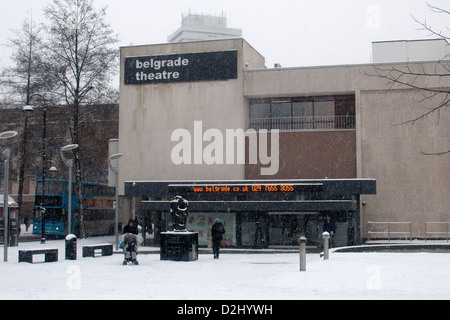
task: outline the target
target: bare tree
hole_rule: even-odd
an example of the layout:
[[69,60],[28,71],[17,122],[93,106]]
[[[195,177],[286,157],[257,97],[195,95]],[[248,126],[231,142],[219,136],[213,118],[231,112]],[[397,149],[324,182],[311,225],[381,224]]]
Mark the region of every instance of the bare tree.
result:
[[46,93],[52,90],[53,82],[48,67],[47,59],[44,47],[44,26],[35,22],[30,14],[24,21],[21,29],[13,31],[14,36],[8,40],[8,45],[12,50],[12,66],[2,69],[2,95],[7,97],[7,106],[12,107],[27,105],[32,103],[33,95],[40,94],[45,95],[46,99],[51,99]]
[[[369,76],[385,79],[390,90],[398,88],[405,88],[414,90],[421,95],[420,103],[424,106],[424,110],[419,114],[396,125],[412,124],[436,114],[437,124],[438,126],[441,114],[446,111],[450,105],[450,88],[442,84],[449,83],[450,77],[450,61],[449,56],[444,56],[441,60],[434,64],[418,63],[412,63],[384,65],[373,65],[370,71],[366,70],[365,74]],[[447,41],[450,39],[443,31],[438,31],[426,21],[421,22],[413,16],[413,18],[420,26],[420,30],[429,32],[431,35],[436,36]],[[439,8],[427,3],[429,9],[433,12],[439,14],[446,14],[450,19],[450,11]],[[425,155],[435,155],[440,156],[450,154],[450,149],[439,152],[421,152]]]
[[[106,8],[98,9],[94,7],[93,0],[52,0],[54,1],[43,10],[48,20],[48,40],[46,45],[53,75],[56,80],[57,86],[54,92],[60,102],[64,104],[71,116],[70,131],[70,143],[79,144],[81,139],[80,125],[89,112],[89,108],[81,108],[85,106],[92,106],[109,99],[108,95],[112,91],[110,86],[111,76],[118,66],[118,57],[119,51],[116,45],[118,38],[106,22]],[[81,147],[73,151],[79,204],[80,224],[80,237],[85,238],[84,223],[82,185],[82,155],[83,151]]]
[[[437,30],[429,24],[428,24],[426,20],[422,22],[417,19],[413,16],[411,17],[421,26],[420,30],[429,32],[431,35],[438,36],[438,37],[443,39],[450,40],[450,38],[441,30],[439,31]],[[427,2],[427,5],[430,11],[434,12],[434,13],[446,15],[450,17],[450,11],[434,6]],[[449,27],[447,27],[447,32],[449,31]]]
[[[51,90],[52,85],[46,65],[43,44],[43,26],[37,24],[33,21],[31,13],[24,21],[21,29],[14,31],[14,37],[9,40],[9,46],[13,51],[11,58],[13,65],[2,70],[2,80],[3,98],[7,96],[5,105],[11,108],[20,107],[31,104],[33,97],[42,95]],[[24,182],[24,178],[26,167],[29,167],[29,154],[27,146],[28,142],[27,117],[25,114],[20,151],[19,167],[18,204],[20,213],[22,206],[22,199]]]

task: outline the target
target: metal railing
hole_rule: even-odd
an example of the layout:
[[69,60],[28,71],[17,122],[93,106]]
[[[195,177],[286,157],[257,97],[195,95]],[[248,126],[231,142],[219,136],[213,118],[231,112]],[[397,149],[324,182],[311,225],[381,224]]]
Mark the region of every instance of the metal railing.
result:
[[250,128],[257,130],[266,129],[268,130],[277,129],[281,131],[294,130],[316,130],[339,129],[356,129],[355,120],[355,116],[310,116],[306,117],[287,117],[265,118],[250,118]]
[[[367,221],[368,227],[369,242],[371,239],[371,235],[374,234],[387,234],[388,240],[390,243],[391,239],[391,235],[409,235],[410,242],[412,242],[412,222],[375,222],[369,221],[368,223]],[[391,225],[409,225],[409,231],[392,231]],[[387,230],[385,229],[381,231],[377,230],[378,231],[372,231],[371,228],[372,225],[387,225]]]
[[[425,241],[427,241],[427,236],[430,235],[446,235],[446,239],[448,243],[449,241],[449,236],[450,226],[450,222],[425,222]],[[428,226],[431,225],[446,225],[446,231],[428,231]]]

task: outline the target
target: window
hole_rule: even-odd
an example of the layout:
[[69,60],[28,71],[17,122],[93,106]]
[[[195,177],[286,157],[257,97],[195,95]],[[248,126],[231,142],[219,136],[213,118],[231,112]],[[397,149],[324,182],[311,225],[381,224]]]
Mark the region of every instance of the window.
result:
[[250,128],[257,130],[263,129],[296,130],[315,130],[338,129],[355,129],[355,95],[334,95],[332,96],[294,97],[284,98],[276,98],[254,99],[250,99]]
[[296,102],[294,100],[293,105],[293,117],[302,117],[313,116],[313,103],[312,101],[310,102],[307,101],[301,102],[302,101]]
[[271,117],[274,118],[291,117],[292,111],[291,101],[282,100],[280,101],[276,100],[272,101],[271,113]]
[[315,101],[314,104],[314,116],[319,117],[334,117],[335,113],[335,105],[334,101]]
[[250,117],[255,118],[269,118],[270,116],[270,101],[265,101],[262,99],[257,99],[259,100],[254,100],[254,102],[250,104],[250,112],[252,116]]
[[336,104],[336,111],[337,121],[336,126],[340,129],[350,129],[355,128],[355,124],[356,106],[354,97],[344,97],[340,99],[337,99]]

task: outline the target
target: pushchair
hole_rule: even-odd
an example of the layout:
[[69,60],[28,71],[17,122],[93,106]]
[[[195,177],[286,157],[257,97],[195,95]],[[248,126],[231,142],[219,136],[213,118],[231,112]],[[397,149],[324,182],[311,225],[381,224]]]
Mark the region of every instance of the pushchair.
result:
[[141,238],[140,236],[133,234],[128,233],[123,236],[123,240],[122,245],[124,252],[124,258],[123,265],[127,265],[130,261],[131,262],[135,265],[139,264],[137,260],[137,251],[138,243],[142,242],[138,239]]

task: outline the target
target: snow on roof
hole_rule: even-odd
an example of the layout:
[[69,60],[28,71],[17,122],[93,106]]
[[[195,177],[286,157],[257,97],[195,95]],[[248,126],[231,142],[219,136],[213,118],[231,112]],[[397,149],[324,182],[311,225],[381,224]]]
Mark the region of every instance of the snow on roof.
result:
[[[8,196],[8,203],[9,207],[18,207],[18,205],[14,200],[12,197]],[[3,208],[4,202],[4,196],[2,193],[0,196],[0,208]]]

